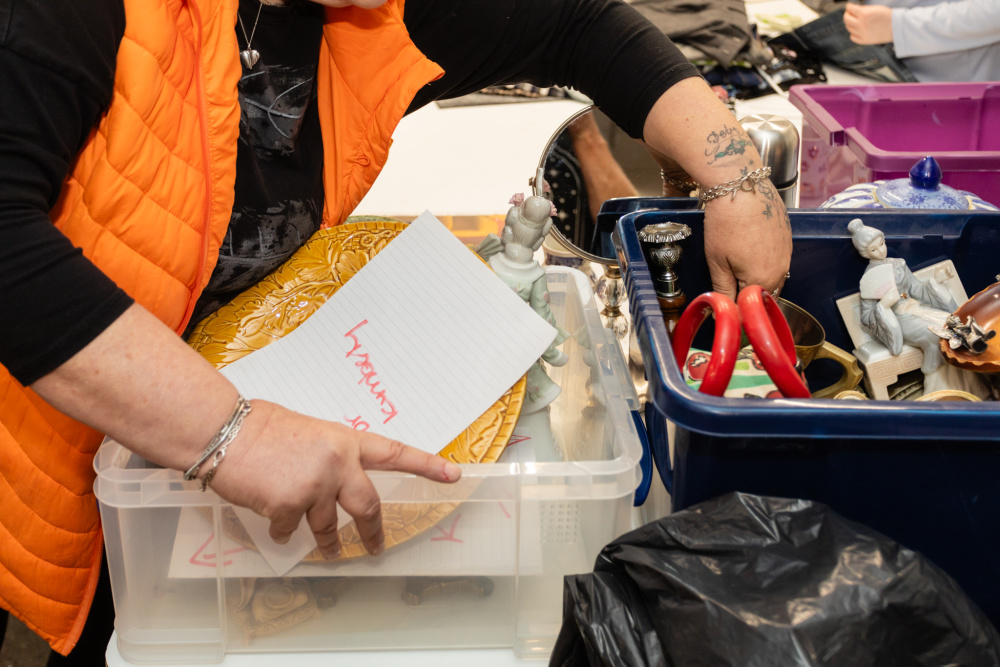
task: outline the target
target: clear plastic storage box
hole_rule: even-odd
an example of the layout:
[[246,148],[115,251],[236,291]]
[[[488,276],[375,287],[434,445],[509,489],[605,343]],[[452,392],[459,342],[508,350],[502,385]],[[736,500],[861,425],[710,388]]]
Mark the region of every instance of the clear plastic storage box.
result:
[[642,449],[632,413],[639,407],[618,345],[607,337],[581,272],[555,267],[548,272],[552,308],[561,326],[573,335],[562,345],[571,360],[565,367],[548,369],[563,391],[550,408],[556,448],[536,453],[523,442],[511,445],[499,463],[463,466],[463,478],[457,485],[439,485],[399,473],[371,473],[384,504],[402,518],[434,507],[441,519],[415,537],[374,558],[364,557],[339,563],[302,562],[279,578],[232,522],[237,520],[230,507],[212,492],[202,493],[197,482],[184,482],[179,472],[154,467],[110,440],[103,444],[94,463],[114,599],[119,654],[134,663],[219,662],[227,653],[450,648],[511,647],[517,656],[547,658],[561,626],[563,575],[590,571],[603,545],[632,528],[632,507]]
[[802,113],[802,140],[799,205],[804,208],[817,207],[828,198],[854,184],[906,177],[910,168],[923,157],[933,155],[944,173],[943,183],[957,189],[968,191],[995,205],[1000,202],[1000,83],[921,83],[917,84],[879,84],[855,86],[804,85],[791,87],[789,99]]

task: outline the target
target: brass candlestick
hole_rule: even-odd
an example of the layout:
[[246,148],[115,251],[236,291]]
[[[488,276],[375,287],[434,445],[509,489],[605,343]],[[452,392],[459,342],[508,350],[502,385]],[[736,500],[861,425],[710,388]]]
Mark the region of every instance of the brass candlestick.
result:
[[637,233],[640,240],[646,248],[650,263],[650,267],[658,299],[668,332],[671,337],[681,312],[686,304],[686,297],[679,284],[678,276],[674,269],[682,254],[680,242],[692,235],[689,226],[674,221],[646,226]]

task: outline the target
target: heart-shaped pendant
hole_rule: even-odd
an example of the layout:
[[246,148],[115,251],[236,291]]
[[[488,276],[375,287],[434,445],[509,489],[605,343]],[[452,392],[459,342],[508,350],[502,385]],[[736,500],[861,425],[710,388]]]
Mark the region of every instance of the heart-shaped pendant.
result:
[[259,59],[259,52],[255,49],[247,49],[240,52],[240,57],[243,64],[247,69],[252,69]]

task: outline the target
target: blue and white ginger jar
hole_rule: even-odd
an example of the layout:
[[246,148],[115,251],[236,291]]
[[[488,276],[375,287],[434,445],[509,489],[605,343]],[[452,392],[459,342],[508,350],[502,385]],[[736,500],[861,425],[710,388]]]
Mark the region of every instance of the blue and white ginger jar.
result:
[[929,155],[916,163],[909,172],[910,177],[852,185],[821,204],[821,208],[878,209],[896,208],[913,209],[970,210],[999,211],[998,207],[966,191],[957,190],[941,183],[942,172],[936,160]]

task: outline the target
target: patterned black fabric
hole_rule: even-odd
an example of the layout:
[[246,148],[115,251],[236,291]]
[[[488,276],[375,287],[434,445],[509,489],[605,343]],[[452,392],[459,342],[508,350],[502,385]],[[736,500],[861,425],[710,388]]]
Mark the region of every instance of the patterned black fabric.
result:
[[[313,3],[294,3],[287,6],[262,5],[256,0],[241,0],[240,15],[260,59],[251,70],[245,67],[238,88],[241,111],[234,210],[213,274],[196,307],[188,329],[283,264],[320,226],[323,207],[321,133],[315,99],[316,90],[315,77],[322,34],[323,8]],[[240,47],[247,46],[241,28],[236,26]]]

